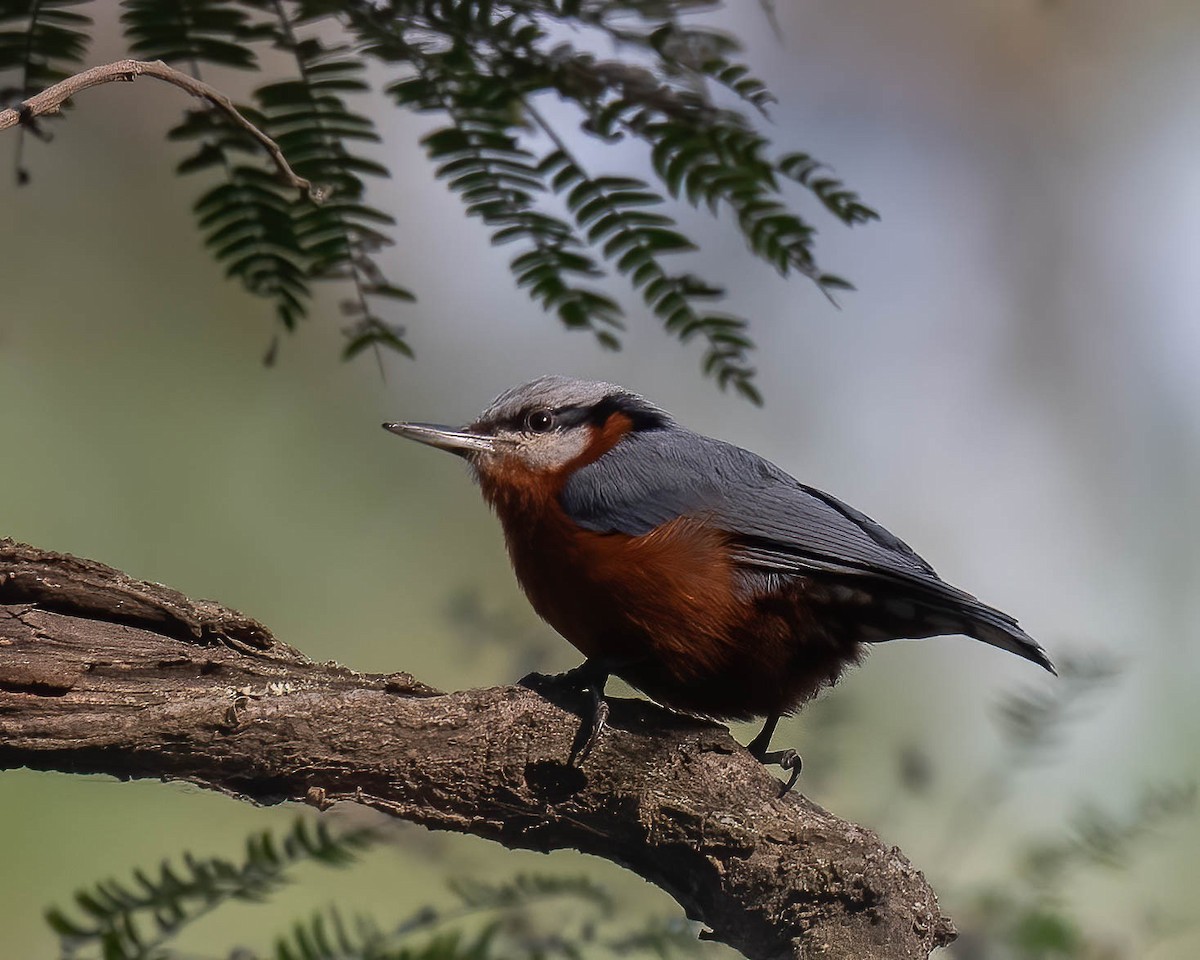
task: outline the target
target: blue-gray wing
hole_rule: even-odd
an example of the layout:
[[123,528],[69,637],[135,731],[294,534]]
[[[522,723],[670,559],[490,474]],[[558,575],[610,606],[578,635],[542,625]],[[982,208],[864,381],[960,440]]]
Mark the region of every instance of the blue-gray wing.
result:
[[729,534],[734,559],[752,580],[768,585],[776,577],[813,575],[854,578],[879,596],[885,608],[889,598],[913,601],[891,606],[917,611],[890,636],[923,636],[962,632],[1053,669],[1042,648],[1022,631],[1014,619],[941,580],[930,565],[900,539],[862,513],[824,493],[804,485],[768,461],[744,449],[673,426],[632,433],[596,461],[574,472],[559,497],[564,510],[578,525],[596,532],[641,535],[680,516],[697,517]]
[[732,535],[741,563],[766,570],[799,572],[805,569],[884,573],[939,582],[932,568],[905,543],[862,513],[828,495],[804,485],[768,461],[744,449],[674,427],[633,433],[595,462],[577,471],[568,481],[561,496],[562,507],[575,522],[590,530],[640,535],[679,516],[697,516]]

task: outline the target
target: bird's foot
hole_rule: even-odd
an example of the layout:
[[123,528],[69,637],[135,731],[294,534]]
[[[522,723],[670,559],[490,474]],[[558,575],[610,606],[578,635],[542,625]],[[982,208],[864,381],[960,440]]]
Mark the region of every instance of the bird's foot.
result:
[[802,771],[803,760],[795,749],[787,749],[756,754],[756,758],[766,766],[777,765],[786,771],[790,771],[790,775],[788,780],[781,790],[780,797],[784,796],[793,789]]
[[609,715],[609,707],[600,688],[593,686],[588,688],[591,695],[591,718],[585,716],[576,735],[568,760],[568,766],[577,766],[584,761],[600,738],[606,726]]
[[568,766],[578,766],[587,758],[604,731],[609,715],[609,707],[605,699],[604,691],[613,666],[608,661],[590,658],[580,665],[554,677],[553,681],[569,688],[585,691],[590,695],[590,715],[585,715],[574,740],[568,760]]

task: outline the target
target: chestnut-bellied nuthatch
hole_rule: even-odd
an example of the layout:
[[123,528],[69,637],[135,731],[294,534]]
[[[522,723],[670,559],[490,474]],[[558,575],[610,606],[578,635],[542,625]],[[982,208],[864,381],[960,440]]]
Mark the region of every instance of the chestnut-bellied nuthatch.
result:
[[852,507],[801,483],[765,459],[736,446],[695,433],[643,398],[613,384],[547,376],[502,393],[474,422],[460,429],[420,423],[384,423],[392,433],[459,454],[472,466],[485,498],[498,515],[518,580],[537,612],[587,658],[572,675],[597,696],[596,733],[603,719],[603,687],[611,673],[671,708],[718,719],[767,718],[748,749],[759,759],[799,770],[794,751],[767,752],[776,724],[862,657],[865,643],[963,633],[1054,670],[1044,650],[1009,616],[941,580],[931,566],[895,535]]

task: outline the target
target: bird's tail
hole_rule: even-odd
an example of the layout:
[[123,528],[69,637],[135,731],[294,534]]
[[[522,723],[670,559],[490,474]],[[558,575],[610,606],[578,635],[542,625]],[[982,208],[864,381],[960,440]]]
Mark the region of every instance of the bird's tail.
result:
[[878,609],[889,619],[882,636],[863,635],[862,639],[872,642],[890,637],[903,636],[918,638],[940,635],[962,634],[1011,652],[1057,675],[1054,665],[1042,647],[1022,629],[1013,617],[985,604],[966,592],[939,581],[935,584],[922,584],[915,591],[911,583],[903,596],[884,597]]
[[995,608],[988,606],[966,592],[946,585],[935,608],[929,611],[929,616],[945,622],[957,632],[1013,653],[1038,665],[1057,676],[1057,671],[1045,650],[1020,627],[1016,619]]
[[962,631],[967,635],[999,648],[1007,650],[1040,666],[1057,676],[1057,671],[1044,649],[1031,637],[1021,629],[1016,620],[998,610],[979,604],[979,609],[971,611],[973,615]]

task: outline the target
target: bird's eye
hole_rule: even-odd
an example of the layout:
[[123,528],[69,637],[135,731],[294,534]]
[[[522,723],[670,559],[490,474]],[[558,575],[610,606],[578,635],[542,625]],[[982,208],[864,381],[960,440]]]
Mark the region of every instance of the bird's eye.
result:
[[526,425],[529,431],[535,433],[546,433],[553,429],[555,422],[554,416],[550,411],[544,410],[538,410],[529,414],[526,419]]

